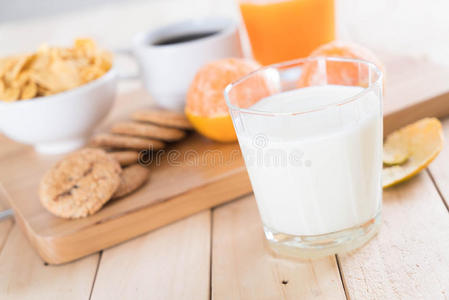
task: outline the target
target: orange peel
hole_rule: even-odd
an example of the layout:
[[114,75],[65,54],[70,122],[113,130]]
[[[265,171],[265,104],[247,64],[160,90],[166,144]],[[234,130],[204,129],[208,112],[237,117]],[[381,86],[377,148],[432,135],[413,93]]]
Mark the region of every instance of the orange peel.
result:
[[[361,75],[360,73],[358,64],[350,62],[338,62],[328,61],[326,67],[326,75],[318,71],[319,67],[316,61],[310,61],[304,65],[302,73],[298,81],[298,87],[303,87],[315,85],[328,84],[355,86],[361,85],[366,86],[369,82],[360,82],[359,76]],[[375,54],[368,49],[360,45],[350,42],[336,40],[320,46],[311,53],[308,57],[332,57],[358,59],[368,61],[374,64],[385,74],[385,68],[381,60],[377,58]]]
[[[198,71],[189,88],[187,95],[185,110],[185,114],[195,129],[201,134],[213,140],[223,142],[231,142],[237,140],[231,117],[226,104],[223,93],[226,86],[240,78],[261,67],[259,64],[252,60],[235,58],[228,58],[219,60],[206,64]],[[244,94],[241,98],[246,98]]]
[[437,156],[440,152],[443,146],[443,134],[441,122],[435,118],[425,118],[416,122],[406,126],[392,133],[388,136],[384,145],[384,153],[388,154],[387,159],[395,165],[389,166],[384,166],[382,171],[383,183],[383,189],[402,182],[414,176],[429,165]]

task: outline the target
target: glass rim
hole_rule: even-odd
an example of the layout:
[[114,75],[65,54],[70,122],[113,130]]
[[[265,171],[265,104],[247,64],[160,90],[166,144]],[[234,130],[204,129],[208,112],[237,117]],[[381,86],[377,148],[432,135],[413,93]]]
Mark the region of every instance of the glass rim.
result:
[[[333,107],[344,105],[356,100],[362,97],[373,90],[376,86],[382,87],[383,73],[375,64],[365,60],[360,59],[336,57],[318,56],[316,57],[301,58],[264,66],[250,73],[227,85],[224,90],[224,97],[229,110],[234,110],[245,113],[270,116],[287,116],[317,112]],[[376,80],[367,87],[362,87],[362,90],[354,95],[335,102],[317,108],[300,111],[286,112],[271,112],[248,108],[242,108],[232,104],[228,96],[231,90],[238,85],[256,74],[272,68],[279,68],[291,65],[302,63],[309,61],[313,61],[324,60],[328,61],[351,62],[364,64],[373,69],[378,76]]]

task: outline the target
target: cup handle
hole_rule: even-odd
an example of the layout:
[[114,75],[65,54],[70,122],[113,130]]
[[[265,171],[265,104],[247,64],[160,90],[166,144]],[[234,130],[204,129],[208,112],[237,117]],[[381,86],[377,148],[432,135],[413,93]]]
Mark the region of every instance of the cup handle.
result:
[[[131,49],[127,48],[120,48],[113,51],[115,56],[126,56],[133,59],[137,63],[136,59]],[[139,79],[140,75],[139,72],[132,74],[134,73],[128,73],[120,72],[120,70],[118,70],[118,76],[119,80],[132,80]]]

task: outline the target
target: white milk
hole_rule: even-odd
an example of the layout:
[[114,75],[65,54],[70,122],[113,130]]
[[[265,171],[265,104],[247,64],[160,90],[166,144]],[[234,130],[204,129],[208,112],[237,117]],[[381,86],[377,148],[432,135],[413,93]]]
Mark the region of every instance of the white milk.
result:
[[[311,113],[267,117],[255,114],[243,114],[236,123],[238,136],[262,219],[265,226],[274,231],[291,235],[315,235],[329,233],[361,225],[376,216],[381,206],[381,156],[382,139],[381,104],[378,96],[371,92],[357,99],[343,105],[333,106]],[[264,112],[294,112],[305,111],[341,101],[361,92],[363,88],[329,85],[324,86],[304,88],[283,93],[263,99],[250,108]]]

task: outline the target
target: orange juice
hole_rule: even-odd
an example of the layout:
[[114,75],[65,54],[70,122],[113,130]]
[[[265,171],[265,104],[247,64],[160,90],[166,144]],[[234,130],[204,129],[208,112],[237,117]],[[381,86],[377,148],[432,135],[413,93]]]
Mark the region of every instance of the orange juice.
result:
[[240,0],[240,9],[247,30],[253,53],[255,59],[265,65],[307,56],[319,45],[329,42],[335,38],[334,11],[334,0]]

